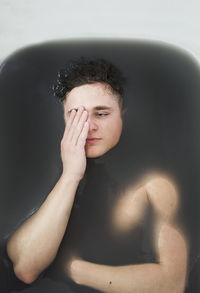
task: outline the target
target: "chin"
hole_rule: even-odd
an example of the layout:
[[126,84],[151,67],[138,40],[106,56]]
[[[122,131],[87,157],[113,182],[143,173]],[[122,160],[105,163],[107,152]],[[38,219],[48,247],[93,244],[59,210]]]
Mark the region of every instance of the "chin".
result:
[[97,158],[103,156],[106,152],[107,154],[108,150],[102,150],[88,149],[90,150],[86,150],[86,157],[89,158]]
[[85,155],[87,156],[85,157],[90,158],[96,158],[101,157],[104,153],[101,154],[97,153],[90,153]]

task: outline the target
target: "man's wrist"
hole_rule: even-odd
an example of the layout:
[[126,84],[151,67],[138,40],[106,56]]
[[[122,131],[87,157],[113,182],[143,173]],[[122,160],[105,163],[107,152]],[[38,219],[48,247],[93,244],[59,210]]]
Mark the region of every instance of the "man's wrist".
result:
[[81,179],[79,178],[77,177],[79,176],[73,176],[75,175],[65,172],[63,172],[60,178],[61,181],[68,183],[73,183],[78,185]]

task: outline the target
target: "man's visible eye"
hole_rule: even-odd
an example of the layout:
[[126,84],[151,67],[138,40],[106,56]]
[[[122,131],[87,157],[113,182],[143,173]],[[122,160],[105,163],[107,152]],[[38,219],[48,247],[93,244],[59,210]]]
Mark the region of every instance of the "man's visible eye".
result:
[[99,117],[104,117],[108,115],[109,115],[109,113],[105,113],[99,112],[95,114]]

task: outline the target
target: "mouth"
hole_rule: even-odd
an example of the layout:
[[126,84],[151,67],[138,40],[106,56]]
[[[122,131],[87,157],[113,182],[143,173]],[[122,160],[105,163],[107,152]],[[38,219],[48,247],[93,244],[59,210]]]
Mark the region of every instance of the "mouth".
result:
[[102,139],[100,138],[87,138],[86,141],[87,144],[92,144],[96,143]]

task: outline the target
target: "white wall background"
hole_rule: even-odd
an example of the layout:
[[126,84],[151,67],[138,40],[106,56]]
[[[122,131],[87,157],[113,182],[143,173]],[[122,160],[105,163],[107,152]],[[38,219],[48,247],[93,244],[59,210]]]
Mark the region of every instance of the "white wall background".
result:
[[200,0],[97,0],[22,0],[0,0],[0,62],[15,50],[28,45],[54,39],[81,38],[96,38],[100,37],[115,38],[140,38],[160,40],[174,44],[184,48],[189,51],[200,60]]

